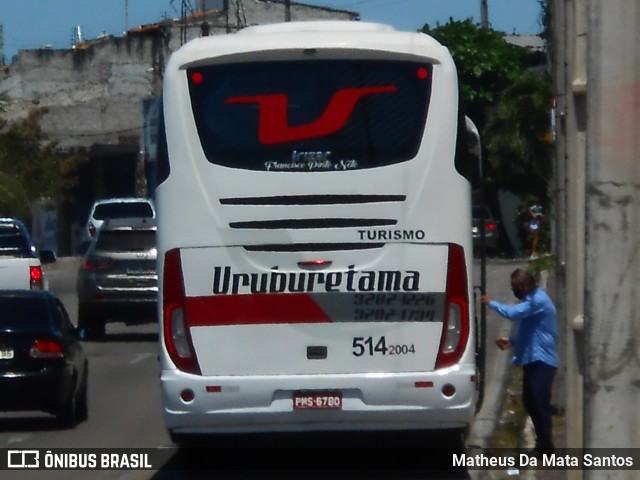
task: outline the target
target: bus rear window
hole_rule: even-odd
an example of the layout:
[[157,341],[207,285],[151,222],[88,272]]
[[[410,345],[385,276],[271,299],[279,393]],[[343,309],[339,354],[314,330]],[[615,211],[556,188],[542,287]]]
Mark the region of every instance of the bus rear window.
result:
[[418,62],[357,60],[321,60],[317,61],[275,61],[194,67],[187,70],[193,113],[203,151],[210,162],[232,168],[273,171],[329,171],[373,168],[405,161],[415,157],[421,142],[427,114],[431,89],[432,65]]

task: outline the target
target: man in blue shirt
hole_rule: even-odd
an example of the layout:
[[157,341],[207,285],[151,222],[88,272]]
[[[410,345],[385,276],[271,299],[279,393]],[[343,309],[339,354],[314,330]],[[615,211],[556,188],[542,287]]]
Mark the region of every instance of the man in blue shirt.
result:
[[526,410],[532,420],[536,434],[535,454],[553,453],[551,392],[553,379],[558,366],[557,339],[557,315],[555,306],[545,291],[536,285],[533,275],[521,269],[516,269],[511,275],[512,290],[519,302],[514,305],[503,304],[485,295],[480,300],[502,316],[515,322],[515,329],[510,337],[498,337],[497,345],[504,350],[512,346],[516,348],[511,364],[523,366],[523,402]]

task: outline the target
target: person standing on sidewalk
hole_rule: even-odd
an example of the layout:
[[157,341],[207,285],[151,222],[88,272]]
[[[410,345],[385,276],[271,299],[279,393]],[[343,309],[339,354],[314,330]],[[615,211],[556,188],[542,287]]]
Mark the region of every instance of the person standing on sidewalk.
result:
[[552,453],[554,449],[552,434],[552,417],[551,394],[553,381],[558,365],[557,338],[557,314],[555,305],[544,289],[538,286],[533,275],[523,269],[516,269],[511,275],[511,285],[513,293],[519,301],[513,305],[503,304],[486,295],[481,296],[481,302],[502,316],[515,322],[514,333],[509,337],[500,337],[495,341],[502,350],[515,347],[512,365],[523,366],[523,401],[525,408],[533,423],[536,435],[534,454]]
[[531,239],[530,259],[536,259],[538,256],[538,246],[540,235],[540,230],[542,218],[543,216],[542,207],[536,197],[528,208],[529,219],[528,228]]

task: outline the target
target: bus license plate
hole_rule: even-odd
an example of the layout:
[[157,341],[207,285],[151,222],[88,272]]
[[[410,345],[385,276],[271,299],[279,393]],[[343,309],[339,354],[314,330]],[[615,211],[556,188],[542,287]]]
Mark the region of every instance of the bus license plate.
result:
[[342,409],[342,396],[341,392],[310,392],[301,391],[293,393],[293,405],[294,409]]

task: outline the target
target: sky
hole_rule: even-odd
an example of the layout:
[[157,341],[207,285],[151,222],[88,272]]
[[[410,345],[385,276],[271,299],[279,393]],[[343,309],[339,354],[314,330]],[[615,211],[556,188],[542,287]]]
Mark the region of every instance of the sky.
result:
[[[0,24],[3,28],[4,52],[5,63],[9,63],[18,50],[40,48],[47,45],[56,48],[70,48],[75,26],[81,26],[84,39],[95,39],[102,33],[119,36],[126,30],[140,25],[158,22],[164,18],[176,18],[180,16],[181,0],[0,0]],[[349,10],[360,12],[361,20],[387,23],[400,30],[416,31],[426,24],[432,25],[447,23],[450,17],[457,21],[472,18],[475,23],[480,23],[480,0],[293,0],[302,3]],[[491,28],[510,34],[533,35],[541,32],[539,0],[488,0],[489,20]],[[196,0],[190,0],[192,5],[196,5]]]

